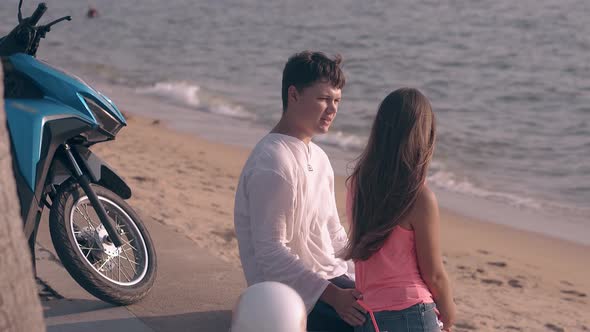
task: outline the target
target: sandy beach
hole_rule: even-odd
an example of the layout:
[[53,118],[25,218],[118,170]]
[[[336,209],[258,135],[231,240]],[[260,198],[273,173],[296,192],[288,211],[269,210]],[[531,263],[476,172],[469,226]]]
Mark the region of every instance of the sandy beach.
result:
[[[590,331],[590,316],[587,312],[590,290],[590,265],[588,261],[589,247],[461,216],[460,211],[449,211],[441,208],[442,226],[442,241],[445,263],[453,283],[458,310],[458,321],[455,331]],[[130,203],[141,215],[149,216],[184,235],[219,258],[234,265],[237,273],[241,273],[236,240],[233,229],[233,210],[234,194],[241,169],[249,153],[248,149],[211,142],[194,135],[177,132],[167,128],[166,123],[130,114],[128,127],[122,130],[116,141],[99,145],[93,149],[119,172],[132,187],[133,195]],[[346,222],[344,215],[344,177],[337,177],[337,201],[342,222]]]

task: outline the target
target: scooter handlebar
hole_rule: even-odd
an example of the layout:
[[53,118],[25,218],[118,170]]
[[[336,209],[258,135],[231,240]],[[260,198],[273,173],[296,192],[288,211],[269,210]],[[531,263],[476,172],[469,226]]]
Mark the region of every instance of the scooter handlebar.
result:
[[29,24],[30,22],[31,26],[35,26],[39,21],[46,11],[47,9],[47,5],[44,3],[40,3],[35,11],[31,16],[29,19]]

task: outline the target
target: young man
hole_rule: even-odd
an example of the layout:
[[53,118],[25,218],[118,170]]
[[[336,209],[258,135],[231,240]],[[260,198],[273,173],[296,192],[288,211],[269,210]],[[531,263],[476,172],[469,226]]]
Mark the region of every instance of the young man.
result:
[[341,225],[336,207],[334,191],[334,173],[327,156],[323,150],[310,140],[316,135],[327,133],[337,113],[345,78],[339,66],[341,58],[330,59],[323,53],[306,51],[293,55],[284,66],[282,85],[283,115],[275,128],[256,145],[243,169],[236,194],[234,214],[234,221],[242,264],[248,286],[263,281],[277,281],[291,286],[302,297],[308,313],[308,330],[337,331],[353,331],[351,326],[363,324],[364,320],[364,311],[356,301],[361,296],[354,288],[354,283],[347,275],[353,272],[353,265],[334,256],[345,246],[347,238],[346,232]]

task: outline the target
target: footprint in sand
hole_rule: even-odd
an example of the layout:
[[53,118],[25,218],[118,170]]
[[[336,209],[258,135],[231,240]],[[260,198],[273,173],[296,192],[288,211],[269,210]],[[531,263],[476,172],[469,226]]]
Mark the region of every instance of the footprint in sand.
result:
[[520,280],[514,279],[510,279],[507,283],[514,288],[521,288],[525,287],[520,283]]
[[156,180],[157,179],[149,177],[143,176],[132,176],[131,178],[139,182],[155,182]]
[[476,252],[486,255],[490,254],[490,252],[486,250],[481,249]]
[[481,279],[481,282],[486,284],[490,284],[498,286],[502,286],[503,285],[503,281],[495,279]]
[[562,328],[558,326],[551,323],[544,324],[546,328],[552,331],[559,332],[563,332],[565,331],[564,328]]
[[566,297],[560,299],[562,299],[562,300],[570,302],[576,302],[575,299],[569,298],[564,298]]
[[190,164],[189,164],[185,167],[188,169],[195,170],[199,172],[203,172],[205,169],[199,166],[194,165]]
[[579,292],[575,290],[561,290],[561,293],[569,295],[572,295],[580,297],[587,297],[587,294],[580,292]]
[[456,323],[455,326],[457,329],[474,330],[478,329],[477,328],[477,327],[469,323],[465,322],[458,322],[460,323]]
[[568,286],[574,286],[571,282],[563,280],[562,279],[561,283]]
[[227,229],[220,231],[221,230],[217,230],[211,231],[211,233],[220,237],[226,241],[227,242],[231,242],[234,238],[235,240],[236,236],[234,230],[229,228],[225,228]]
[[509,326],[505,326],[505,329],[509,330],[522,331],[522,328],[515,326],[507,325]]
[[500,267],[506,267],[507,265],[507,263],[499,261],[495,262],[487,262],[488,266],[489,265]]

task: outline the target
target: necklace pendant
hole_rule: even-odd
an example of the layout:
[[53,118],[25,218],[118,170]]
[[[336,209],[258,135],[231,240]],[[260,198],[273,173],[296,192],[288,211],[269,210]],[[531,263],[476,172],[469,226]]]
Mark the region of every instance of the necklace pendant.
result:
[[306,165],[308,166],[308,171],[311,171],[309,172],[313,171],[313,166],[312,168],[311,164]]

